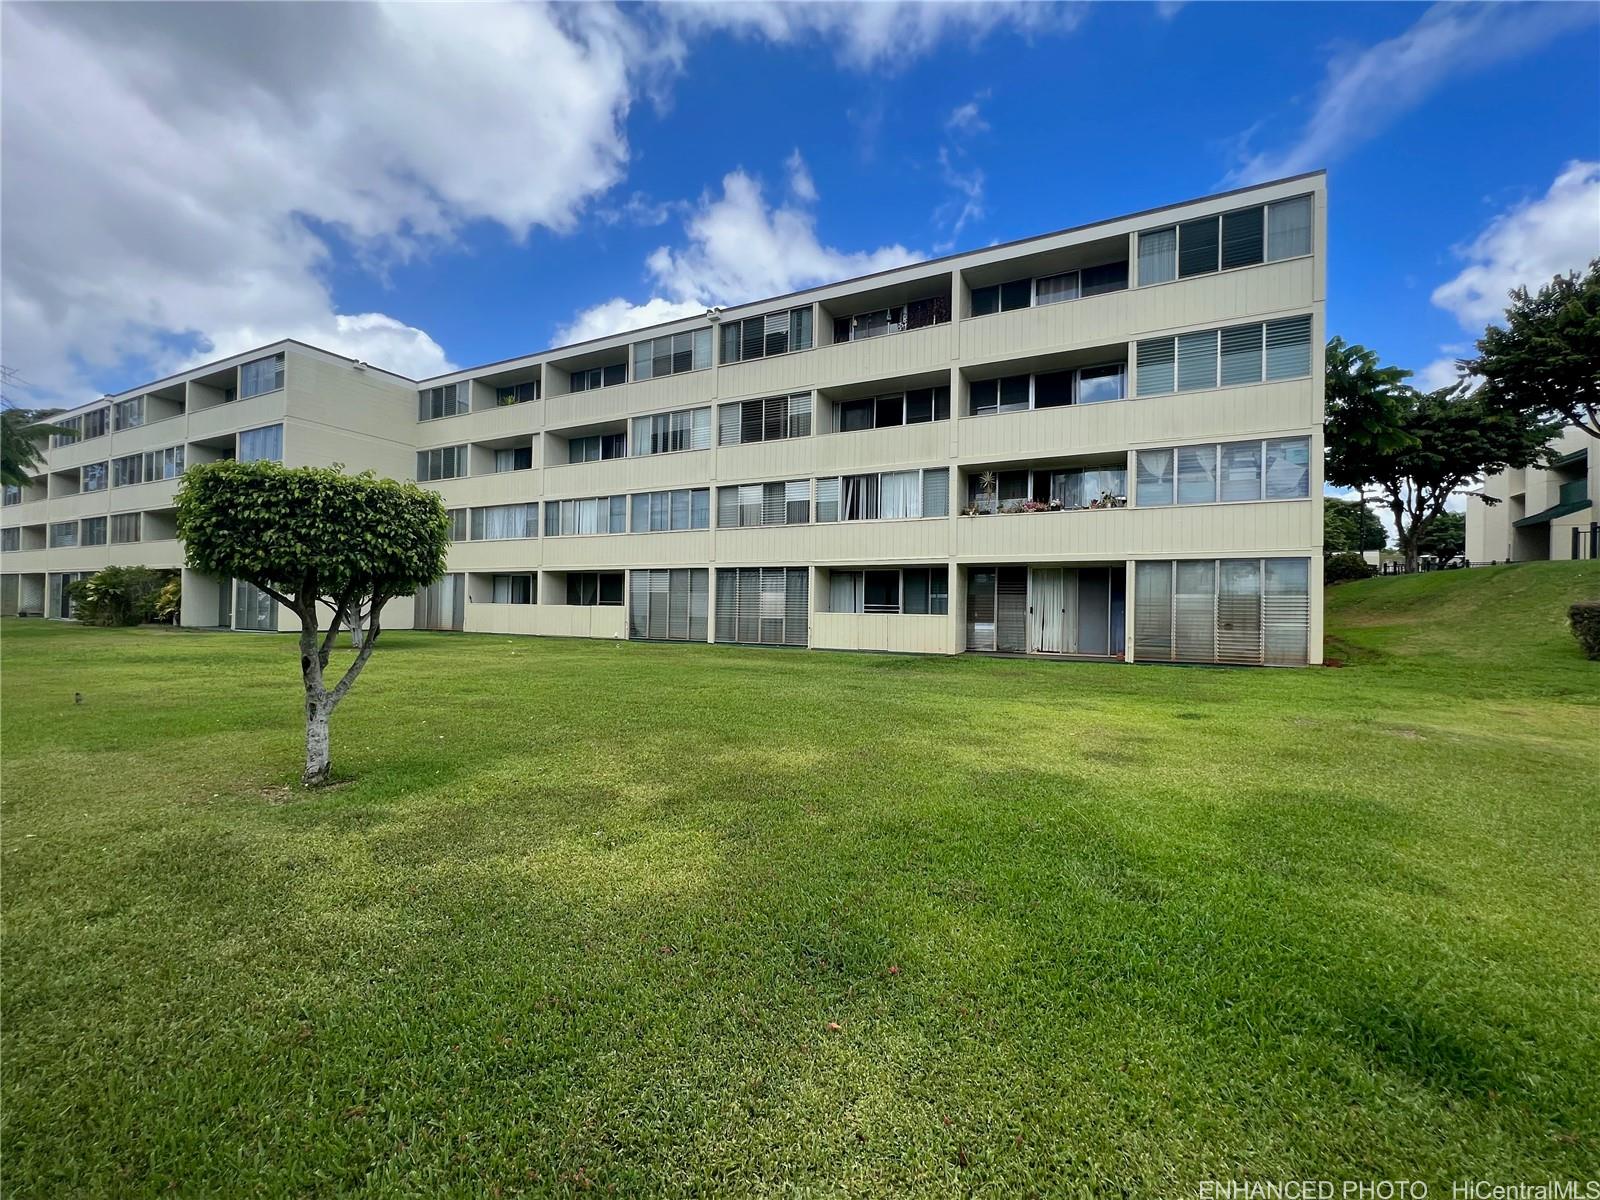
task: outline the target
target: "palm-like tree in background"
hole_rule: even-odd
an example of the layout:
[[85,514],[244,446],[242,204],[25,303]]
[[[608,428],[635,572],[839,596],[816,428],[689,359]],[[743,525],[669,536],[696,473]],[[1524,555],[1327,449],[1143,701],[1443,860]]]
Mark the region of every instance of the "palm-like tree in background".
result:
[[[41,465],[45,440],[50,434],[71,432],[46,420],[57,413],[58,409],[37,409],[13,404],[11,397],[0,394],[0,481],[7,485],[24,486],[29,482],[35,468]],[[14,368],[0,366],[0,385],[30,387]]]
[[24,486],[29,482],[36,468],[42,464],[42,451],[45,440],[50,434],[70,431],[46,421],[57,410],[38,410],[22,408],[7,408],[0,412],[0,482],[9,485]]

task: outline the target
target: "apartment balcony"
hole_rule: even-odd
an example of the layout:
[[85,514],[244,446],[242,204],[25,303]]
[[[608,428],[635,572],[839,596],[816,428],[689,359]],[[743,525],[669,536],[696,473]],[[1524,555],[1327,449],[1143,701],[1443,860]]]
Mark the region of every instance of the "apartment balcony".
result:
[[45,461],[50,472],[74,470],[86,464],[104,461],[113,457],[112,440],[108,433],[99,436],[49,448],[45,456]]
[[110,436],[110,449],[107,457],[117,457],[148,450],[159,449],[185,442],[189,436],[184,413],[179,412],[144,424],[114,431]]
[[192,406],[188,416],[187,437],[193,442],[229,437],[241,430],[250,429],[283,421],[286,411],[287,388],[240,400],[216,404],[196,410]]
[[23,573],[94,572],[109,565],[128,566],[147,566],[155,568],[181,568],[184,556],[182,545],[176,539],[166,538],[159,540],[89,546],[62,547],[8,552],[0,557],[0,573]]
[[815,649],[883,651],[902,653],[947,654],[957,653],[962,648],[957,641],[958,627],[947,614],[926,615],[814,612],[810,619],[810,646]]
[[962,462],[1027,458],[1046,445],[1076,452],[1095,452],[1168,442],[1219,441],[1305,429],[1320,424],[1313,379],[1305,378],[1237,387],[988,415],[958,417],[956,429],[957,455]]
[[706,486],[711,470],[711,453],[702,449],[672,453],[605,459],[597,461],[548,465],[544,470],[544,492],[547,497],[578,498],[687,487]]
[[583,606],[573,605],[476,603],[469,601],[465,605],[464,630],[470,632],[625,640],[627,636],[627,610],[625,605],[605,605]]
[[1221,326],[1269,314],[1309,309],[1316,301],[1314,258],[1301,258],[1186,279],[1144,288],[1131,288],[1053,304],[1037,305],[965,319],[959,323],[960,356],[966,365],[1072,348],[1133,341],[1149,333],[1195,326]]
[[839,433],[822,433],[807,437],[720,447],[716,453],[719,481],[752,481],[820,474],[839,474],[901,466],[929,466],[949,460],[953,428],[950,419],[917,424]]
[[448,570],[452,572],[493,573],[525,572],[537,570],[541,564],[541,541],[537,538],[484,539],[451,543],[448,550]]
[[122,512],[173,508],[181,478],[171,478],[112,488],[98,494],[107,498],[103,504],[88,511],[88,515],[96,515],[101,512]]
[[741,528],[722,528],[717,531],[717,556],[719,563],[745,565],[759,564],[915,562],[942,561],[950,554],[950,527],[948,517],[901,520],[871,520]]
[[542,538],[543,567],[554,571],[634,568],[643,567],[701,565],[711,562],[713,533],[707,529],[634,535],[606,534]]
[[546,407],[546,429],[552,432],[562,432],[569,428],[625,419],[635,415],[686,408],[703,407],[713,402],[713,371],[708,368],[642,381],[625,383],[591,390],[548,396],[544,402]]
[[964,561],[1041,562],[1086,561],[1156,556],[1192,557],[1202,551],[1207,558],[1280,553],[1319,553],[1321,541],[1321,497],[1314,500],[1242,502],[1143,508],[1130,507],[989,514],[956,518],[956,554]]
[[534,502],[539,499],[539,471],[508,471],[425,482],[420,486],[436,491],[447,508],[469,507]]

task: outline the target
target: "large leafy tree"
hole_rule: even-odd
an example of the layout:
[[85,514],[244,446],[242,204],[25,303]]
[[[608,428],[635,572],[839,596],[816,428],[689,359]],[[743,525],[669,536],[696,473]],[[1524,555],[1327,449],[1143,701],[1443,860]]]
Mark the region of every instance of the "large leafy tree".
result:
[[[355,683],[377,646],[382,608],[388,600],[413,593],[443,575],[450,526],[439,497],[414,485],[326,468],[287,468],[275,463],[225,461],[191,468],[184,476],[177,498],[177,534],[185,543],[188,566],[212,576],[247,580],[298,616],[301,626],[299,645],[306,718],[305,787],[324,785],[330,774],[329,718]],[[348,622],[360,648],[336,684],[329,688],[325,676],[338,631]],[[326,629],[321,628],[321,612],[327,612]]]
[[1464,513],[1447,511],[1439,514],[1419,540],[1420,553],[1431,555],[1443,561],[1465,553],[1466,525]]
[[1465,371],[1482,379],[1486,398],[1499,407],[1523,411],[1579,428],[1600,439],[1600,259],[1595,259],[1582,277],[1574,273],[1557,277],[1534,293],[1522,286],[1511,292],[1504,327],[1491,325],[1477,343],[1477,356],[1460,364]]
[[[1357,508],[1366,513],[1367,493],[1382,463],[1414,444],[1414,437],[1403,427],[1409,370],[1381,364],[1377,353],[1359,344],[1348,344],[1336,336],[1327,343],[1325,361],[1325,479],[1335,486],[1355,489],[1358,495]],[[1356,518],[1358,527],[1365,524],[1365,516]]]
[[1474,484],[1482,475],[1534,464],[1547,458],[1550,443],[1560,432],[1560,422],[1541,419],[1537,414],[1502,408],[1478,390],[1459,384],[1427,393],[1404,387],[1397,394],[1397,428],[1408,440],[1398,449],[1386,454],[1366,454],[1362,458],[1367,481],[1393,516],[1397,544],[1409,568],[1415,568],[1423,540],[1443,512],[1449,499]]
[[1332,497],[1324,497],[1324,548],[1327,553],[1354,552],[1385,549],[1387,543],[1386,530],[1377,516],[1364,504]]
[[8,485],[23,486],[29,482],[36,469],[42,464],[44,443],[49,434],[69,432],[47,421],[58,410],[38,410],[23,408],[7,408],[0,412],[0,481]]

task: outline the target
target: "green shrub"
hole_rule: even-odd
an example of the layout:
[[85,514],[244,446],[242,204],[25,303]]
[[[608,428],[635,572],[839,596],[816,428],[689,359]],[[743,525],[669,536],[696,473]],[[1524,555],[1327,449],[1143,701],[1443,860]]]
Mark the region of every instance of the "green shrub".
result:
[[1590,660],[1600,661],[1600,601],[1581,601],[1571,605],[1568,613],[1571,629]]
[[1369,578],[1377,574],[1377,569],[1358,553],[1347,552],[1332,555],[1325,561],[1324,581],[1326,585]]
[[111,566],[71,585],[78,620],[86,624],[105,626],[129,626],[152,620],[157,614],[157,601],[164,588],[175,579],[171,572],[136,566],[127,567]]
[[154,618],[160,621],[176,624],[180,618],[182,595],[182,577],[174,574],[157,594],[154,604]]

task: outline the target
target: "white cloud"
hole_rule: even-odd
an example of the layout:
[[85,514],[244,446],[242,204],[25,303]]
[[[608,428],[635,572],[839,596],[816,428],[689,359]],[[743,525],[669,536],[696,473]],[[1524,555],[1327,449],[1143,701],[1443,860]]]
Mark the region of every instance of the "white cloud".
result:
[[789,173],[789,188],[796,200],[802,203],[815,203],[819,197],[814,180],[800,151],[797,147],[786,161],[786,167]]
[[1456,356],[1446,356],[1431,361],[1415,373],[1409,383],[1421,391],[1433,391],[1458,383],[1459,373]]
[[940,206],[934,215],[936,221],[950,228],[950,245],[954,245],[954,240],[971,221],[982,219],[985,214],[985,194],[986,178],[983,170],[975,166],[964,169],[957,165],[949,147],[941,147],[938,158],[942,179],[956,194],[953,199]]
[[434,374],[450,365],[442,348],[424,332],[383,313],[340,313],[325,278],[330,236],[344,237],[364,261],[382,263],[438,250],[469,220],[492,220],[520,238],[535,226],[570,230],[590,199],[621,179],[628,155],[623,123],[639,73],[657,65],[631,25],[608,7],[360,5],[213,5],[201,10],[181,6],[7,5],[4,9],[4,359],[62,398],[82,398],[95,369],[166,369],[290,334],[403,371]]
[[979,101],[977,97],[955,108],[946,120],[946,129],[953,134],[967,136],[988,131],[991,127],[982,116]]
[[555,333],[553,345],[568,345],[703,313],[708,306],[696,301],[677,301],[656,297],[641,304],[634,304],[619,296],[587,308]]
[[1476,332],[1503,317],[1508,292],[1519,286],[1534,288],[1567,271],[1582,271],[1600,252],[1600,162],[1574,162],[1567,165],[1542,197],[1528,200],[1497,216],[1472,243],[1456,251],[1468,264],[1457,276],[1433,290],[1432,303],[1453,314],[1464,328]]
[[[897,244],[862,252],[845,252],[821,243],[806,191],[796,185],[797,174],[811,180],[798,151],[788,159],[790,201],[769,207],[759,181],[740,169],[724,176],[721,196],[703,196],[684,226],[688,244],[676,248],[659,246],[645,263],[658,294],[640,305],[616,297],[581,312],[555,335],[558,343],[620,331],[699,312],[714,304],[729,305],[797,290],[822,282],[874,272],[913,262],[924,256]],[[813,183],[808,196],[816,197]]]
[[1580,4],[1439,4],[1432,6],[1404,33],[1365,49],[1334,56],[1312,115],[1294,143],[1282,150],[1252,154],[1227,175],[1226,183],[1243,184],[1325,167],[1359,142],[1372,138],[1451,78],[1518,56],[1570,29],[1593,22],[1593,7]]
[[702,0],[668,5],[662,13],[685,31],[720,30],[779,43],[814,41],[833,46],[839,62],[856,69],[892,69],[907,64],[950,36],[974,43],[1001,28],[1030,35],[1071,31],[1082,18],[1081,6],[1032,0],[946,0],[937,3],[918,0],[882,0],[870,3],[797,3],[786,0],[742,0],[736,3]]

